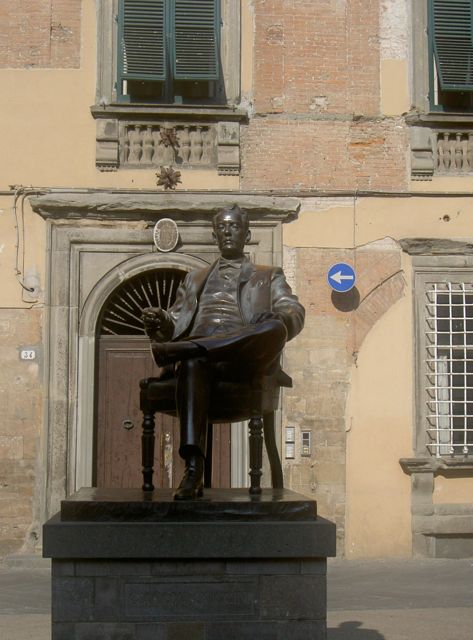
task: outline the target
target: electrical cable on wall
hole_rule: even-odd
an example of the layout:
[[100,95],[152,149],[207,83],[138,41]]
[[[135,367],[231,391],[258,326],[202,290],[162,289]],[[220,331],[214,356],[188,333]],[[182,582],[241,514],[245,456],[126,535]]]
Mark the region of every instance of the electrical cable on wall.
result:
[[[27,286],[24,280],[25,248],[25,229],[24,218],[25,214],[24,207],[25,198],[31,195],[40,195],[48,192],[48,190],[29,187],[13,185],[9,188],[14,192],[14,197],[12,209],[14,220],[16,237],[15,250],[15,265],[14,270],[16,278],[22,288],[29,293],[34,293],[35,288]],[[20,221],[18,215],[18,201],[20,201]],[[21,247],[21,269],[20,266],[20,245]]]

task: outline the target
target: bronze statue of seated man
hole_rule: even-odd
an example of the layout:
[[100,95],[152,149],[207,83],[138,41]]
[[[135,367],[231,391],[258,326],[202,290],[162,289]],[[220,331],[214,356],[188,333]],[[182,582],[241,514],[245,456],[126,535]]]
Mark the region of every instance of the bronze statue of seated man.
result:
[[292,292],[281,269],[277,267],[252,264],[244,254],[244,247],[251,237],[247,213],[235,205],[219,212],[213,219],[213,235],[222,256],[210,267],[190,272],[179,288],[175,302],[167,311],[159,308],[143,309],[143,320],[146,331],[151,340],[153,356],[160,367],[174,367],[176,379],[176,404],[180,425],[180,455],[185,461],[185,473],[174,495],[175,500],[192,499],[202,494],[207,432],[207,417],[211,391],[214,380],[243,381],[276,372],[285,342],[299,333],[304,323],[304,309]]

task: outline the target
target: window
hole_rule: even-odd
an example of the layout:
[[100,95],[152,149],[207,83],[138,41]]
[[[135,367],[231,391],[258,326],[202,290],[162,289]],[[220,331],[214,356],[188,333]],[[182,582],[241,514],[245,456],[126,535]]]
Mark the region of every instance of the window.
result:
[[445,455],[454,455],[467,456],[473,452],[473,283],[448,281],[428,283],[425,293],[425,379],[427,398],[427,446],[431,453],[438,457]]
[[465,504],[436,504],[434,493],[436,486],[436,473],[446,477],[472,477],[473,473],[473,245],[467,241],[431,238],[405,238],[400,241],[403,250],[411,256],[414,275],[415,315],[415,329],[414,336],[416,371],[416,421],[414,439],[414,456],[399,461],[405,473],[412,475],[412,529],[414,550],[419,555],[442,555],[447,548],[459,553],[464,541],[464,532],[471,530],[471,510],[465,509]]
[[415,180],[429,180],[438,175],[469,176],[473,173],[473,0],[411,0],[413,33],[412,50],[412,111],[405,119],[410,126],[411,166],[411,177]]
[[222,95],[220,51],[220,0],[120,0],[118,8],[117,99],[124,102],[181,104],[193,104],[218,102]]
[[96,122],[96,167],[101,171],[115,171],[126,167],[149,169],[171,164],[216,169],[220,175],[238,175],[240,168],[240,123],[248,118],[246,109],[240,107],[240,37],[241,8],[239,0],[97,0],[97,80],[95,104],[91,106],[91,113]]
[[[470,244],[466,242],[429,239],[421,243],[413,239],[406,239],[402,241],[403,249],[412,255],[415,278],[414,282],[416,326],[415,342],[416,346],[416,438],[415,451],[417,459],[429,459],[436,463],[450,466],[467,465],[467,469],[473,469],[473,255]],[[422,255],[427,247],[432,255]],[[451,254],[442,253],[447,249],[451,250]]]
[[467,112],[473,111],[473,4],[472,0],[428,0],[428,36],[429,58],[429,87],[430,109],[434,111]]

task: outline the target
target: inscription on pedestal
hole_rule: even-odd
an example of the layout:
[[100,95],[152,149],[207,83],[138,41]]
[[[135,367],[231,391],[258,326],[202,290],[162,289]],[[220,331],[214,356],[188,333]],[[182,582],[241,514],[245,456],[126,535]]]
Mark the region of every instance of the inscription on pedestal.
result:
[[257,582],[253,579],[223,582],[212,580],[203,580],[188,582],[181,581],[127,582],[124,587],[124,606],[126,619],[165,620],[190,618],[197,619],[224,619],[230,616],[240,619],[254,619],[258,612]]

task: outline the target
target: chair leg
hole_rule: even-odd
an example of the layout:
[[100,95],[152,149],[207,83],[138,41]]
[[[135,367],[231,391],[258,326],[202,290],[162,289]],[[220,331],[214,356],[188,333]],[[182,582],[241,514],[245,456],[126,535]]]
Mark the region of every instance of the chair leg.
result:
[[272,485],[273,488],[281,489],[284,487],[283,480],[283,476],[281,462],[275,439],[275,416],[274,412],[263,414],[264,441],[270,465]]
[[208,423],[207,430],[207,441],[205,461],[204,470],[204,488],[211,488],[212,476],[212,467],[213,445],[213,424]]
[[263,433],[263,419],[259,416],[250,419],[249,424],[249,440],[250,474],[250,484],[249,493],[252,495],[257,495],[261,493],[262,459]]
[[143,483],[142,490],[146,492],[153,491],[154,487],[153,483],[154,463],[155,433],[155,427],[154,412],[150,410],[143,410],[143,421],[142,425],[143,429],[142,436],[142,465]]

